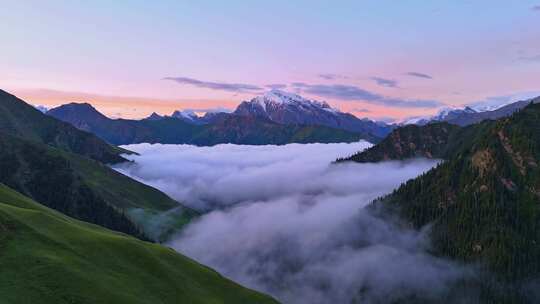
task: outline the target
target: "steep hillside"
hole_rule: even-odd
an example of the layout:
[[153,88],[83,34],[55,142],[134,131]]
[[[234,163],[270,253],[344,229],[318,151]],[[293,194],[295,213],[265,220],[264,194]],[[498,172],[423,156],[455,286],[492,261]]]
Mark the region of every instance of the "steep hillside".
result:
[[435,254],[478,265],[483,273],[491,273],[495,276],[487,275],[482,284],[481,292],[485,303],[534,303],[526,296],[538,288],[540,280],[540,174],[540,104],[531,105],[510,117],[461,129],[466,139],[450,153],[445,156],[446,160],[441,165],[418,178],[408,182],[390,195],[377,201],[376,205],[383,206],[397,213],[411,225],[419,229],[431,224],[431,236]]
[[204,116],[199,123],[190,123],[183,119],[171,117],[162,117],[158,119],[129,120],[121,119],[110,119],[104,116],[88,104],[67,104],[51,110],[46,114],[70,123],[79,128],[93,133],[110,143],[118,145],[141,143],[190,144],[205,146],[223,143],[246,144],[283,144],[297,142],[305,143],[320,142],[352,142],[363,138],[373,141],[378,141],[377,137],[322,126],[308,125],[285,125],[277,123],[263,117],[247,116],[222,113]]
[[196,213],[186,208],[159,191],[131,179],[96,161],[46,145],[0,133],[0,181],[22,193],[50,207],[73,217],[137,236],[161,240],[187,222]]
[[0,303],[10,304],[41,303],[45,304],[80,303],[133,303],[277,303],[273,299],[242,287],[224,278],[214,271],[193,261],[169,248],[146,242],[90,224],[78,221],[47,208],[0,184]]
[[351,161],[364,163],[369,162],[375,162],[387,160],[400,160],[417,157],[436,158],[442,158],[446,156],[448,143],[454,140],[455,136],[459,131],[459,127],[445,123],[434,123],[422,127],[415,125],[410,125],[398,128],[388,135],[384,140],[368,149],[346,158],[338,159],[337,162]]
[[14,96],[4,91],[0,90],[0,132],[53,146],[71,152],[83,155],[105,163],[118,163],[126,160],[119,155],[128,152],[108,144],[103,141],[92,134],[81,131],[69,124],[57,120],[49,116],[45,115],[35,108]]

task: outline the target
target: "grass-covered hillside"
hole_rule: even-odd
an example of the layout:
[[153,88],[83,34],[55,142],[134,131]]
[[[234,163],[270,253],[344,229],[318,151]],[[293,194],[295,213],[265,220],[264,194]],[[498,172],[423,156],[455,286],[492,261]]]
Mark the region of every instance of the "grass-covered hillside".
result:
[[273,299],[242,287],[224,278],[214,271],[187,258],[166,247],[142,241],[127,235],[111,231],[101,227],[76,220],[43,206],[5,186],[0,184],[0,304],[16,304],[109,303],[113,304],[160,303],[276,303]]

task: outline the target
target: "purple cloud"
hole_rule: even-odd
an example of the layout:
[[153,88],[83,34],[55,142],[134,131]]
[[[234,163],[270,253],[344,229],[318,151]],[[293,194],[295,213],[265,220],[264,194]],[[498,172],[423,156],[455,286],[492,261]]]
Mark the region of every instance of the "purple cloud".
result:
[[168,80],[173,81],[180,84],[190,85],[195,86],[201,88],[205,88],[213,90],[219,90],[233,92],[247,92],[260,91],[264,89],[260,87],[255,85],[248,84],[230,83],[218,82],[214,82],[204,81],[186,77],[165,77],[164,80]]
[[372,112],[368,109],[364,108],[356,108],[352,109],[353,112],[362,113],[368,113]]
[[382,78],[380,77],[371,77],[371,80],[375,81],[378,85],[385,87],[395,88],[398,87],[398,84],[396,80]]
[[271,89],[284,89],[288,86],[285,84],[268,84],[270,85],[266,85],[265,87]]
[[406,75],[419,78],[429,79],[433,79],[433,77],[427,74],[418,72],[409,72],[407,73],[406,74]]
[[409,108],[436,108],[445,104],[435,100],[411,100],[398,98],[388,97],[368,91],[353,85],[339,85],[341,84],[328,85],[318,84],[314,85],[298,82],[290,84],[297,90],[295,91],[316,95],[322,97],[331,98],[349,101],[361,101],[372,104],[392,107]]
[[348,78],[347,76],[336,74],[327,73],[323,74],[320,74],[318,75],[320,79],[321,78],[327,80],[346,79]]
[[520,61],[533,62],[540,62],[540,54],[532,56],[523,56],[519,58]]

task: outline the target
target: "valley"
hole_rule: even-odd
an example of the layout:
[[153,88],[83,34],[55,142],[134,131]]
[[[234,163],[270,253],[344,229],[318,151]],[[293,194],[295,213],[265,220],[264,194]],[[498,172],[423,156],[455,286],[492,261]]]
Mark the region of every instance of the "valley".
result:
[[540,59],[540,0],[502,1],[312,1],[306,0],[244,1],[86,1],[2,1],[0,75],[0,304],[535,304],[540,302]]

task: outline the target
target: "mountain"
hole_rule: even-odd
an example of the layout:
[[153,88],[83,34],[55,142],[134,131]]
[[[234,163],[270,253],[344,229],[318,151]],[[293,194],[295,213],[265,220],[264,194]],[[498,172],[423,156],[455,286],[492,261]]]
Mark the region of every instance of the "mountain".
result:
[[164,116],[162,116],[154,112],[151,115],[146,118],[143,119],[148,120],[159,120],[164,118]]
[[41,105],[36,105],[35,108],[40,111],[40,112],[45,113],[50,109],[45,106]]
[[123,153],[129,153],[128,151],[112,146],[90,133],[83,132],[69,124],[55,119],[42,113],[37,109],[14,96],[4,91],[0,90],[0,131],[10,135],[22,137],[27,139],[56,147],[71,152],[83,155],[96,160],[106,163],[117,163],[126,160],[120,156]]
[[535,103],[540,103],[540,97],[534,99],[515,102],[504,106],[493,108],[479,108],[475,109],[471,107],[466,107],[463,109],[457,109],[447,108],[440,111],[437,115],[430,117],[418,117],[409,119],[403,122],[402,125],[414,124],[419,125],[424,125],[436,122],[446,122],[461,126],[465,126],[477,123],[489,119],[493,120],[509,116],[515,112],[520,110],[532,102]]
[[30,303],[56,304],[79,303],[212,303],[278,303],[271,298],[243,287],[223,277],[216,272],[170,249],[159,245],[141,241],[132,237],[73,219],[43,206],[5,186],[0,183],[0,285],[1,303],[9,304]]
[[188,122],[184,119],[180,119],[173,117],[163,117],[159,119],[128,120],[124,119],[110,119],[100,113],[94,108],[88,104],[67,104],[51,110],[46,114],[72,124],[76,127],[93,133],[111,144],[120,145],[139,143],[192,144],[203,146],[225,143],[244,144],[284,144],[296,142],[304,143],[319,142],[351,142],[366,139],[375,141],[379,139],[369,134],[364,136],[358,133],[323,126],[305,125],[283,125],[270,120],[264,117],[222,113],[208,113],[199,119],[198,123]]
[[[534,292],[539,288],[540,276],[540,197],[540,104],[529,103],[524,109],[508,117],[494,121],[488,120],[481,123],[461,128],[456,126],[449,129],[447,124],[436,124],[423,127],[410,128],[405,132],[398,129],[396,133],[416,133],[409,144],[428,148],[423,152],[401,153],[404,141],[396,136],[380,144],[378,152],[387,155],[380,160],[394,158],[401,159],[423,155],[430,150],[433,157],[445,159],[440,165],[419,177],[407,182],[391,194],[376,201],[374,205],[395,213],[409,225],[418,229],[429,228],[433,254],[450,258],[475,266],[479,273],[478,286],[483,303],[534,303]],[[361,161],[375,160],[373,151],[367,150],[365,156],[358,155],[356,160]],[[435,144],[440,140],[442,148],[435,149]]]
[[433,158],[445,158],[449,142],[454,142],[459,140],[460,127],[446,123],[433,123],[425,126],[409,125],[395,129],[382,142],[363,151],[346,158],[338,159],[337,162],[352,161],[363,163],[376,162],[388,160],[401,160],[418,157]]
[[472,113],[464,113],[461,115],[455,117],[451,117],[444,120],[453,124],[464,126],[480,122],[487,119],[494,120],[512,115],[514,113],[522,109],[531,103],[540,103],[540,97],[530,100],[525,100],[516,102],[502,107],[493,111],[489,111]]
[[[197,145],[213,145],[223,143],[228,143],[258,145],[271,144],[281,145],[291,143],[313,143],[354,142],[364,138],[359,134],[337,129],[322,126],[304,125],[285,125],[279,124],[265,118],[252,116],[234,115],[229,114],[214,118],[213,123],[205,125],[200,131],[191,138],[190,143]],[[375,140],[375,137],[369,137],[368,140]]]
[[200,119],[195,113],[195,112],[189,110],[177,111],[174,111],[171,117],[180,119],[190,123],[196,124],[200,124],[205,123],[200,120]]
[[248,101],[243,101],[233,113],[244,116],[258,116],[263,117],[280,124],[290,125],[292,124],[324,126],[359,133],[366,137],[384,138],[391,130],[391,126],[374,122],[366,119],[359,119],[351,114],[342,112],[333,108],[325,102],[306,99],[298,95],[277,90],[273,90]]
[[[126,161],[119,155],[128,151],[112,146],[91,134],[77,129],[71,125],[57,120],[38,111],[21,100],[6,93],[0,97],[0,173],[0,182],[45,205],[73,217],[136,236],[161,241],[179,229],[197,214],[159,191],[129,178],[110,168],[106,163]],[[95,113],[87,112],[89,116]]]

